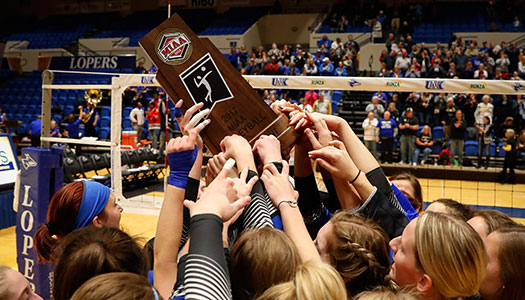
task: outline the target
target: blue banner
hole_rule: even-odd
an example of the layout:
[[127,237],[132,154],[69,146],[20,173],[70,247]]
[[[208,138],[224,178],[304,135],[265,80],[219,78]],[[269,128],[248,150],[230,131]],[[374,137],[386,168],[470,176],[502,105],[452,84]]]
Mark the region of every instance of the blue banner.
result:
[[56,70],[68,70],[72,69],[79,70],[83,70],[90,69],[88,70],[99,69],[132,69],[136,67],[136,55],[130,55],[128,56],[88,56],[66,57],[52,57],[50,64],[49,69]]
[[55,193],[62,187],[63,181],[63,169],[62,156],[63,150],[59,148],[42,149],[29,147],[22,150],[22,160],[21,181],[17,217],[16,235],[17,255],[17,262],[19,270],[29,282],[34,291],[46,300],[52,299],[51,294],[51,284],[53,281],[53,269],[54,265],[51,263],[42,264],[37,262],[37,256],[33,238],[37,228],[42,224],[47,223],[47,212],[50,200]]

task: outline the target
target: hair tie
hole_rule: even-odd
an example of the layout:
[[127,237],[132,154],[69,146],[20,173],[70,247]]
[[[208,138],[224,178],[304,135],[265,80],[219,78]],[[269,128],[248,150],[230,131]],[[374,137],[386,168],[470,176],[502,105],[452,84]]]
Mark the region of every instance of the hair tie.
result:
[[55,234],[56,232],[56,226],[55,228],[54,223],[50,222],[48,223],[45,224],[45,225],[47,228],[51,236]]

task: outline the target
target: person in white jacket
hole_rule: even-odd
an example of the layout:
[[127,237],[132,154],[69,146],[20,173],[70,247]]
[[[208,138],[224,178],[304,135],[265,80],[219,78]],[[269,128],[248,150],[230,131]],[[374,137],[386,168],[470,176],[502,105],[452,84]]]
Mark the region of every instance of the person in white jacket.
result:
[[133,129],[138,132],[137,133],[137,137],[138,141],[140,141],[142,137],[144,120],[144,111],[142,108],[142,104],[141,102],[137,102],[137,104],[135,108],[130,112],[129,118],[132,123]]
[[374,116],[374,112],[369,112],[367,118],[363,121],[362,126],[364,130],[364,142],[367,148],[374,156],[377,160],[377,147],[379,128],[377,127],[378,121]]
[[[488,95],[484,95],[482,99],[482,102],[477,105],[474,115],[475,116],[476,124],[480,126],[484,124],[483,119],[485,117],[489,117],[491,121],[492,119],[493,121],[493,116],[494,108],[493,104],[490,103],[490,96]],[[471,93],[470,97],[475,97],[475,95]]]

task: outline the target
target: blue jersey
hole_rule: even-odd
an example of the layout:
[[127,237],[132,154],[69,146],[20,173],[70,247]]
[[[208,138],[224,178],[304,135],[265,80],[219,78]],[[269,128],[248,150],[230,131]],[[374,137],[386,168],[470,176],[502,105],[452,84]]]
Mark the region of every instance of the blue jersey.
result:
[[383,117],[379,122],[377,126],[379,127],[379,137],[384,138],[393,138],[394,136],[394,129],[397,128],[397,123],[391,117],[389,120],[385,120]]
[[65,129],[69,132],[68,133],[69,138],[77,138],[79,137],[79,133],[80,119],[77,119],[77,120],[71,123],[67,123],[69,124],[65,125]]

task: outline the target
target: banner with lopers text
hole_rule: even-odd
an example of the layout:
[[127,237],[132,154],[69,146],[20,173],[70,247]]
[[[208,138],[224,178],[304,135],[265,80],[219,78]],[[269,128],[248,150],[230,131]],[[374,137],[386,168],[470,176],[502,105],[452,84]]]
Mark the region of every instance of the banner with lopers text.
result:
[[310,76],[243,76],[253,88],[278,89],[290,89],[339,90],[371,91],[404,92],[426,92],[437,93],[441,92],[454,93],[502,94],[525,94],[525,81],[503,80],[475,80],[453,79],[429,79],[423,78],[419,79],[405,78],[363,77],[332,77]]

